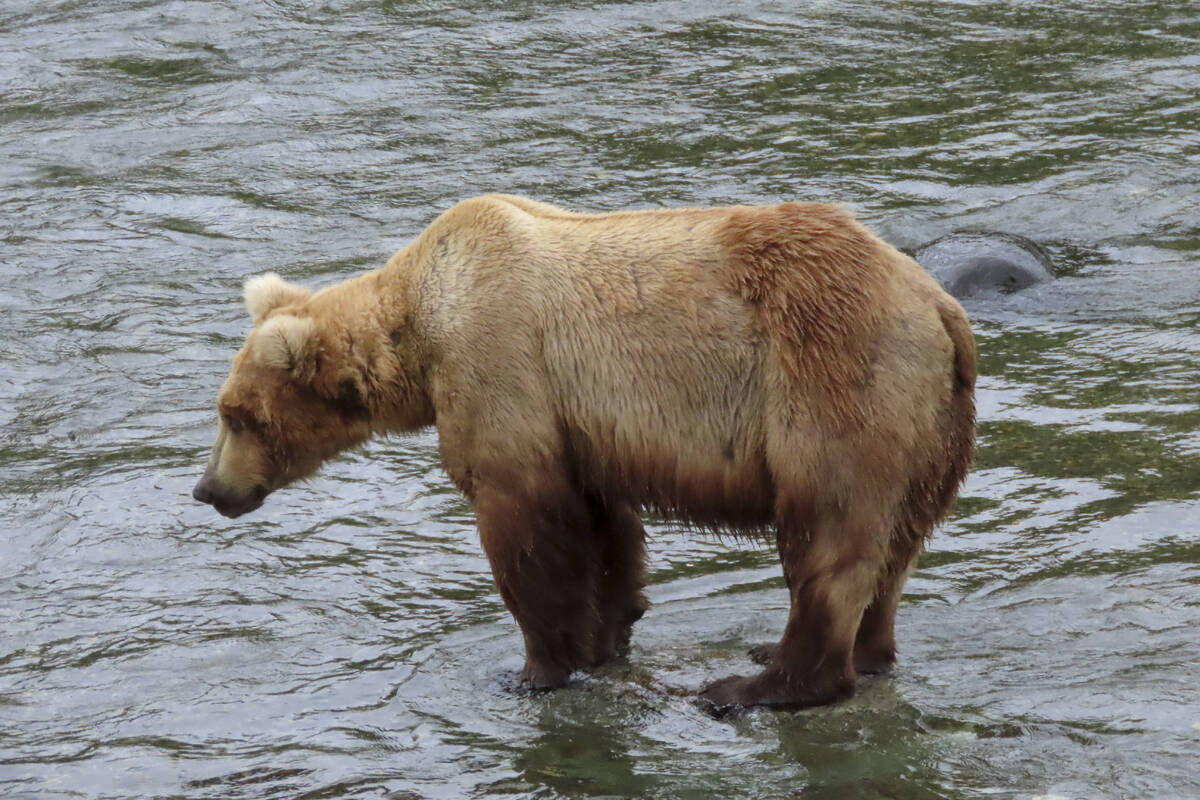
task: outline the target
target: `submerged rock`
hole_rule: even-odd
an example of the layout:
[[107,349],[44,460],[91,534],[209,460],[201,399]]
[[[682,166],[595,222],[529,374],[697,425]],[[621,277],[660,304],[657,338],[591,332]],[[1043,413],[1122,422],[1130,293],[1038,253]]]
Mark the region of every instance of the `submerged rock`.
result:
[[1031,240],[1021,236],[997,232],[957,232],[936,239],[918,248],[913,255],[914,259],[940,282],[948,292],[958,298],[989,292],[1010,293],[1053,278],[1053,265],[1046,250]]

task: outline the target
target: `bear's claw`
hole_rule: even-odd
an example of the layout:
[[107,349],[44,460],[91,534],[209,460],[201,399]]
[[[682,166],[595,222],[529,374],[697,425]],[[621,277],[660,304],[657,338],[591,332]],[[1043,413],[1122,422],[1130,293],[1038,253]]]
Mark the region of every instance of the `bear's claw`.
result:
[[855,671],[860,675],[886,675],[892,672],[895,662],[894,656],[878,656],[874,657],[862,656],[856,654],[854,661]]
[[777,649],[778,645],[774,643],[768,643],[752,647],[747,653],[753,662],[764,666],[770,663],[774,656]]
[[844,679],[834,675],[825,675],[809,681],[791,681],[778,667],[770,667],[757,675],[748,677],[733,676],[718,680],[704,688],[700,695],[701,700],[708,704],[717,716],[724,716],[739,707],[763,706],[781,709],[795,709],[829,704],[853,695],[853,679]]
[[527,661],[519,675],[519,682],[521,687],[537,691],[554,689],[566,686],[570,675],[570,669],[556,665],[545,665],[532,663]]

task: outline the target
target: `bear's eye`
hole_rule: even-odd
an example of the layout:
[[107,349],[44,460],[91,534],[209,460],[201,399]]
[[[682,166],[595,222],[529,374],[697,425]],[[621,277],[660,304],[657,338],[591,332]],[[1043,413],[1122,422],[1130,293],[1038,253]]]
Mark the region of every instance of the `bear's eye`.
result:
[[235,435],[240,434],[246,429],[243,422],[240,418],[227,414],[223,415],[223,421],[230,432]]

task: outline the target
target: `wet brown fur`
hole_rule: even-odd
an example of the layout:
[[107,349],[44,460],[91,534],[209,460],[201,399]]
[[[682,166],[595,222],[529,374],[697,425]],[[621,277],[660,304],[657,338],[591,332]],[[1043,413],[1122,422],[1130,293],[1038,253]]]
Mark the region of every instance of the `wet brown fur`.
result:
[[518,197],[495,195],[462,202],[441,216],[382,268],[313,294],[270,277],[248,286],[247,301],[256,323],[221,393],[218,442],[205,481],[231,514],[256,507],[250,499],[310,473],[324,460],[371,435],[437,424],[444,468],[475,506],[480,535],[502,597],[524,631],[527,658],[522,680],[535,687],[562,686],[573,670],[606,661],[621,649],[646,607],[642,508],[718,531],[774,531],[793,604],[781,643],[761,652],[767,667],[756,677],[719,680],[704,692],[715,705],[803,706],[829,702],[852,692],[856,672],[885,671],[895,659],[893,621],[903,583],[932,527],[949,509],[973,453],[975,348],[963,309],[911,260],[875,237],[839,207],[811,204],[581,215]]

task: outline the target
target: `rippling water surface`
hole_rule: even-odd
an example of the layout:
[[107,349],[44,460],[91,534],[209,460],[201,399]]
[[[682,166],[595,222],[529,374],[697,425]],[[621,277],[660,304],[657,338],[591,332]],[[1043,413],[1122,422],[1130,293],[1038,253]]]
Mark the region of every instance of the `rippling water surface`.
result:
[[[575,2],[454,3],[21,2],[0,2],[0,668],[0,795],[7,797],[749,797],[1200,797],[1200,8],[1193,2]],[[257,515],[228,522],[188,497],[211,443],[215,392],[249,324],[238,297],[244,278],[267,269],[319,286],[377,265],[456,199],[498,189],[588,209],[809,199],[847,202],[890,241],[906,248],[960,228],[1027,234],[1050,249],[1062,277],[1048,287],[970,304],[981,348],[980,454],[957,507],[908,585],[899,623],[901,662],[893,677],[864,680],[854,700],[826,709],[712,720],[692,704],[695,689],[717,676],[750,669],[745,648],[780,633],[787,600],[772,551],[652,526],[653,609],[638,626],[629,660],[580,677],[568,690],[531,697],[512,690],[521,637],[493,589],[468,508],[440,472],[433,434],[380,441],[329,466],[315,481],[274,495]]]

